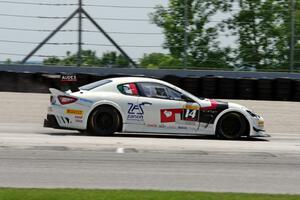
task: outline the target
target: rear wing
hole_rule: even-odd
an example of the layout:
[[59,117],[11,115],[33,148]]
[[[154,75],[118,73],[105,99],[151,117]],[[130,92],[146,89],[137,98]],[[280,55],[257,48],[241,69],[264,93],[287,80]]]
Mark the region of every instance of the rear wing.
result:
[[64,92],[54,88],[50,88],[49,90],[51,93],[52,94],[55,96],[61,95],[65,95],[68,94]]

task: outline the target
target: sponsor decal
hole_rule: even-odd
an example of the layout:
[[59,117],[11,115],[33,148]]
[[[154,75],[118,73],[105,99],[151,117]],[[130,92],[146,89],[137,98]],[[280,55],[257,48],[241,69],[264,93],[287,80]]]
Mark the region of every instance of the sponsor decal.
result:
[[67,114],[74,115],[78,115],[82,116],[84,112],[85,111],[80,110],[68,109],[64,112]]
[[90,100],[81,98],[78,100],[83,103],[93,104],[94,102]]
[[184,109],[184,111],[181,117],[183,119],[181,120],[188,121],[198,121],[199,115],[199,110],[189,109]]
[[83,118],[82,114],[81,116],[76,115],[75,118],[76,119],[82,119]]
[[155,124],[147,124],[147,127],[157,127],[157,125]]
[[209,100],[211,103],[211,105],[207,107],[202,107],[201,110],[215,110],[217,108],[218,104],[219,103],[215,100],[211,99]]
[[79,123],[83,123],[83,120],[81,119],[75,119],[75,122]]
[[161,109],[160,112],[161,119],[161,123],[168,123],[175,122],[176,120],[176,114],[180,114],[181,115],[183,111],[183,109]]
[[188,104],[184,106],[184,109],[193,110],[199,110],[200,108],[200,106],[196,105],[190,105]]
[[164,128],[167,127],[163,124],[161,124],[157,127],[162,128]]
[[185,126],[179,126],[176,128],[181,129],[187,129],[187,127]]
[[77,76],[75,75],[61,75],[61,82],[77,82]]
[[141,107],[145,104],[140,104],[128,103],[128,111],[127,120],[142,121],[144,120],[144,114],[143,107]]

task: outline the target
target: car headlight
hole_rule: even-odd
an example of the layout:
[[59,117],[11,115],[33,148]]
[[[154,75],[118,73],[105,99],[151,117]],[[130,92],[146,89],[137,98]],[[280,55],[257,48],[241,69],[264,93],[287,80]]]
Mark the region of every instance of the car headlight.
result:
[[258,126],[261,128],[264,128],[264,121],[263,120],[259,120],[258,122]]

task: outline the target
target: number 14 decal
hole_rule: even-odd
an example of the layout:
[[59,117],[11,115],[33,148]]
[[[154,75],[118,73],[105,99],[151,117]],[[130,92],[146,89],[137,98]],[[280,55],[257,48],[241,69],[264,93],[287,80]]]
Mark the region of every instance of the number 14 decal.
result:
[[198,119],[199,114],[199,110],[185,109],[184,108],[183,119],[183,120],[192,121],[197,121]]

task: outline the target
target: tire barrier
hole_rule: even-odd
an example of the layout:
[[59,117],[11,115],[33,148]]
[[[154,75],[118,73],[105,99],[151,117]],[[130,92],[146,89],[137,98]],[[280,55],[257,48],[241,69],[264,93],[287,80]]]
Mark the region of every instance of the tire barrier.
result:
[[257,80],[257,98],[260,100],[272,100],[273,96],[273,80],[268,78],[262,78]]
[[181,78],[177,76],[173,75],[168,75],[166,76],[165,77],[164,75],[163,80],[172,84],[178,87],[181,87]]
[[236,97],[236,79],[232,78],[220,78],[219,81],[218,89],[219,93],[218,94],[218,98],[231,99],[235,99]]
[[0,86],[0,91],[7,92],[8,92],[12,91],[17,92],[17,86],[16,81],[17,83],[17,77],[18,73],[12,72],[1,72],[0,75],[0,81],[1,79]]
[[300,101],[300,79],[295,79],[297,80],[293,80],[293,85],[292,96],[292,100],[296,101]]
[[[263,78],[258,79],[252,78],[241,78],[237,79],[212,76],[194,77],[179,77],[171,75],[164,76],[163,80],[179,87],[197,96],[210,98],[231,99],[241,99],[264,100],[300,101],[300,79],[278,78],[277,79]],[[101,75],[95,74],[74,74],[76,77],[76,81],[63,83],[62,78],[63,75],[73,76],[69,74],[65,74],[29,73],[30,72],[19,73],[7,71],[2,71],[0,74],[0,92],[22,92],[45,93],[49,93],[49,88],[56,88],[65,91],[69,89],[73,91],[77,91],[79,86],[80,86],[110,77],[128,76],[124,74]]]
[[201,93],[200,91],[201,96],[209,98],[220,98],[217,96],[217,92],[218,80],[220,77],[208,76],[204,76],[206,77],[202,77],[202,83],[200,87],[201,89]]
[[255,99],[255,95],[256,87],[255,89],[257,79],[253,78],[241,78],[237,80],[237,98],[240,99]]
[[201,96],[199,88],[200,83],[200,79],[196,77],[186,77],[182,79],[182,84],[181,88],[182,87],[187,91],[195,95],[196,96]]
[[292,80],[288,78],[277,78],[274,83],[275,85],[275,95],[274,95],[276,100],[290,100],[291,98],[292,84]]
[[[34,73],[33,75],[34,91],[37,93],[49,93],[49,88],[48,84],[44,84],[48,82],[47,81],[42,75],[42,73]],[[30,92],[32,92],[31,90]]]

